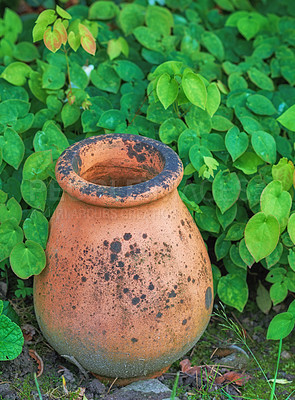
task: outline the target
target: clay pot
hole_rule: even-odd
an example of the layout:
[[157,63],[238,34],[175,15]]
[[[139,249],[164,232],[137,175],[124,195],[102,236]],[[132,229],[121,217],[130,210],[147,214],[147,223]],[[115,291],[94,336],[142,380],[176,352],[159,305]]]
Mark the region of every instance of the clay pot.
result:
[[41,274],[35,277],[34,294],[36,316],[45,338],[60,354],[69,356],[83,367],[100,377],[119,378],[117,382],[124,383],[141,378],[158,376],[195,345],[207,326],[211,314],[213,293],[211,267],[204,243],[191,215],[179,197],[177,187],[182,179],[183,169],[181,161],[174,151],[160,142],[144,137],[125,134],[113,134],[92,137],[81,141],[69,147],[60,157],[56,166],[56,178],[64,192],[60,202],[51,219],[49,240],[47,247],[47,266]]

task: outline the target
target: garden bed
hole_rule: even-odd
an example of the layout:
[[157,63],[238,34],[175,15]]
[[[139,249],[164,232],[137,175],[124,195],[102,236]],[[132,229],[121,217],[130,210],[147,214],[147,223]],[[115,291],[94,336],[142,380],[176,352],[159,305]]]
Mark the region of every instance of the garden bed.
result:
[[[217,316],[213,316],[205,333],[197,344],[183,359],[189,359],[192,367],[202,366],[202,373],[198,370],[198,379],[194,370],[188,370],[182,373],[181,360],[175,362],[167,372],[157,379],[172,390],[178,371],[180,375],[176,393],[180,400],[210,400],[214,398],[220,400],[228,399],[227,393],[235,399],[268,400],[270,393],[270,389],[262,373],[247,348],[239,343],[234,332],[230,330],[222,331],[220,324],[224,322]],[[43,400],[68,399],[79,399],[79,388],[85,388],[85,394],[88,400],[110,399],[115,393],[117,400],[126,398],[126,393],[120,394],[120,389],[114,384],[104,386],[89,373],[86,378],[78,368],[57,354],[45,340],[41,334],[35,319],[31,302],[22,300],[14,302],[14,307],[22,317],[23,325],[27,340],[21,355],[13,361],[0,363],[0,394],[3,400],[39,400],[34,375],[42,370],[41,376],[37,378]],[[268,379],[272,379],[275,375],[278,347],[278,342],[265,342],[265,332],[273,315],[265,316],[251,301],[242,315],[232,309],[226,309],[229,318],[246,331],[247,343],[261,365]],[[277,400],[286,399],[295,388],[295,379],[294,358],[295,348],[294,341],[295,337],[293,332],[284,342],[277,378],[283,383],[277,385]],[[222,383],[216,383],[215,379],[229,372],[235,372],[230,378],[237,383],[226,380]],[[41,358],[43,367],[41,368],[33,353],[29,354],[32,350]],[[295,400],[295,394],[288,399]],[[247,353],[248,357],[244,355],[243,350]],[[285,310],[282,306],[280,311]]]

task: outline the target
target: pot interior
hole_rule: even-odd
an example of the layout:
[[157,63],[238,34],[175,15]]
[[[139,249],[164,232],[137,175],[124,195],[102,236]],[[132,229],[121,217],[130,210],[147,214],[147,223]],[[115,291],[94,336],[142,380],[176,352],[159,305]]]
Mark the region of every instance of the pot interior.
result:
[[163,169],[165,165],[165,161],[160,151],[148,143],[136,142],[132,140],[112,140],[114,141],[99,142],[95,145],[81,151],[79,155],[80,162],[73,163],[77,166],[75,169],[79,176],[91,183],[104,186],[119,187],[135,185],[150,180],[158,175]]
[[99,185],[117,187],[125,186],[129,186],[144,182],[149,180],[156,176],[159,172],[154,171],[146,170],[142,168],[138,168],[126,167],[118,165],[102,165],[98,163],[98,164],[90,168],[81,175],[82,178],[89,182]]

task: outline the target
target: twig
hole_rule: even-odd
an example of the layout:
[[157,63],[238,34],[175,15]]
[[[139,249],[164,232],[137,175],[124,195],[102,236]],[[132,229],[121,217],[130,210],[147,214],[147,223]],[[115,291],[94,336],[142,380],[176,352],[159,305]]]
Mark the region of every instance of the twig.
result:
[[210,360],[211,360],[217,351],[218,351],[219,347],[216,347],[212,354],[211,353]]
[[139,115],[139,112],[143,106],[146,101],[155,89],[152,89],[152,91],[150,93],[145,96],[143,101],[135,113],[135,114],[131,121],[130,122],[129,124],[128,122],[128,126],[132,125],[132,124],[137,116]]
[[117,376],[113,381],[108,390],[107,394],[111,393],[110,392],[110,391],[117,380],[118,378]]

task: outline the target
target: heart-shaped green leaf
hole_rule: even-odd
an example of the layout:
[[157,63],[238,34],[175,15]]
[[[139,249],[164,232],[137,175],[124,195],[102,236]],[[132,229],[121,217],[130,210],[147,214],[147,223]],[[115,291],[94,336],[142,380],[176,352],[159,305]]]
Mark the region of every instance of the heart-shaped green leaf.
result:
[[46,258],[45,253],[41,245],[31,240],[28,240],[24,243],[20,243],[15,246],[14,247],[10,255],[10,261],[12,269],[17,276],[23,279],[26,279],[33,275],[38,275],[45,268],[46,262]]
[[280,233],[280,226],[278,220],[274,216],[270,215],[267,216],[264,212],[259,212],[252,217],[248,222],[245,229],[245,239],[246,245],[249,251],[254,258],[256,262],[257,262],[271,254],[275,248],[278,242]]

